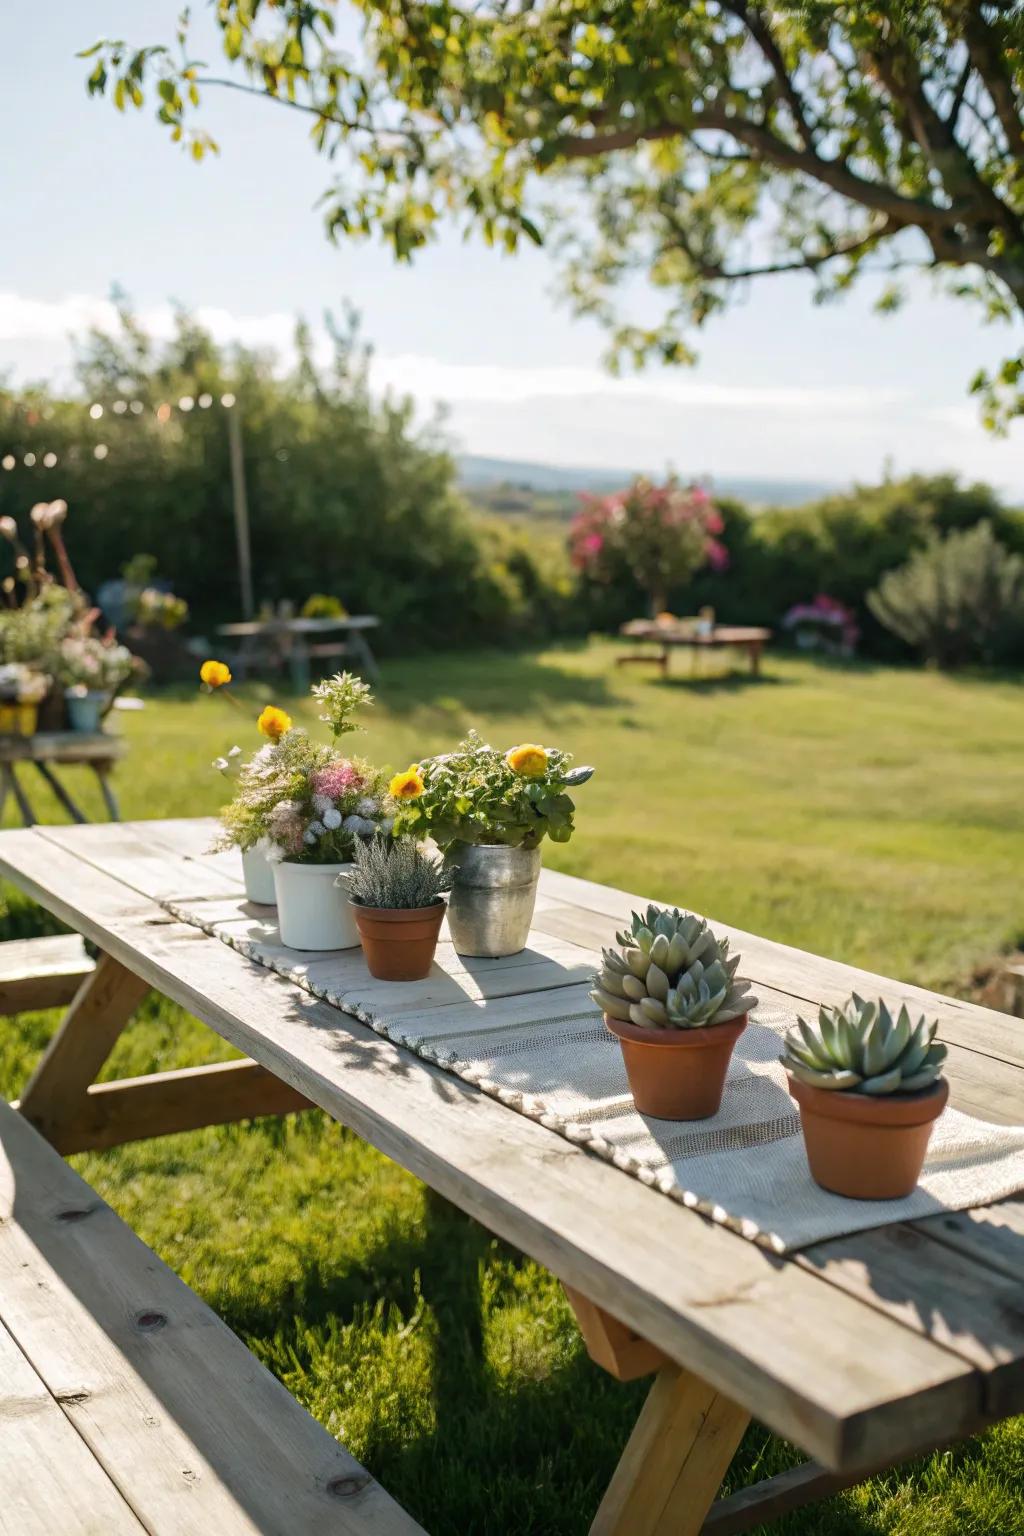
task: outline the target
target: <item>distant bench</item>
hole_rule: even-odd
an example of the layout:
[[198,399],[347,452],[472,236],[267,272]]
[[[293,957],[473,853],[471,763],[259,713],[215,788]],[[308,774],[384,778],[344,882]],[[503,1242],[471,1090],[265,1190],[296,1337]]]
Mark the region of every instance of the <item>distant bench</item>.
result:
[[705,631],[698,630],[696,626],[672,625],[652,620],[633,620],[621,626],[620,633],[630,638],[654,643],[658,648],[655,652],[634,652],[617,657],[617,666],[645,662],[659,665],[664,676],[668,673],[670,653],[673,648],[689,648],[695,653],[705,650],[736,648],[746,650],[749,657],[751,676],[759,676],[762,650],[772,637],[772,629],[756,626],[716,625]]

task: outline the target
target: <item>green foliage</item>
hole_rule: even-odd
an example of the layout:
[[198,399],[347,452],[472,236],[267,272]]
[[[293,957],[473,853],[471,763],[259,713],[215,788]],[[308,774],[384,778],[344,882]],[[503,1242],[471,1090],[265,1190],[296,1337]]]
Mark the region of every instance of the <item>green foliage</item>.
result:
[[455,751],[422,760],[419,768],[424,787],[417,797],[402,802],[395,829],[420,838],[432,837],[443,850],[460,842],[534,848],[547,836],[559,844],[569,841],[574,829],[574,803],[567,791],[588,781],[595,770],[588,767],[571,768],[571,756],[557,748],[543,748],[527,744],[501,752],[484,743],[476,732],[471,732]]
[[889,572],[868,596],[869,607],[879,621],[916,649],[929,663],[953,668],[971,661],[991,662],[1006,659],[1024,648],[1024,557],[1009,552],[996,538],[990,523],[985,521],[968,530],[933,539],[903,566]]
[[605,949],[592,998],[610,1016],[647,1029],[686,1029],[703,1027],[736,1019],[757,1005],[746,981],[736,976],[740,955],[730,957],[728,938],[718,939],[705,920],[679,910],[649,906],[643,915],[633,912],[630,927],[616,934],[621,950]]
[[[1024,47],[1021,7],[928,0],[879,7],[876,0],[786,0],[769,8],[738,3],[682,5],[673,0],[539,0],[535,3],[354,0],[363,31],[356,57],[335,45],[333,4],[283,0],[272,6],[221,0],[215,14],[232,84],[310,116],[314,149],[344,167],[323,198],[331,238],[378,236],[404,261],[433,238],[449,218],[505,250],[549,240],[563,259],[566,292],[578,311],[599,318],[612,330],[612,361],[691,361],[690,331],[721,311],[748,281],[799,270],[812,278],[818,300],[844,293],[864,270],[938,269],[991,319],[1018,315],[1024,302]],[[87,50],[89,94],[109,95],[119,112],[150,104],[173,139],[199,160],[217,146],[194,120],[205,91],[221,82],[192,57],[185,13],[173,48],[106,40]],[[1020,411],[1020,357],[977,382],[988,421]],[[663,299],[662,316],[642,326],[619,314],[617,297],[639,270]],[[901,290],[890,282],[878,302],[883,312],[898,306]],[[768,252],[752,263],[748,247],[767,243]]]
[[821,1006],[817,1031],[799,1016],[796,1029],[787,1033],[781,1062],[798,1080],[823,1089],[883,1096],[917,1092],[930,1086],[937,1080],[948,1051],[945,1045],[934,1043],[939,1022],[920,1017],[914,1024],[904,1004],[894,1018],[884,1001],[868,1002],[854,993],[844,1006]]
[[[0,442],[15,449],[16,467],[0,472],[0,512],[20,519],[41,494],[60,492],[70,505],[68,520],[79,579],[91,593],[124,565],[126,551],[147,550],[167,583],[188,603],[198,627],[240,617],[228,436],[229,410],[238,410],[249,506],[256,603],[301,602],[327,584],[351,613],[376,613],[382,621],[373,645],[382,652],[551,633],[571,607],[560,585],[566,568],[564,556],[543,569],[550,543],[534,552],[529,536],[486,530],[463,504],[454,487],[454,470],[437,421],[416,427],[410,401],[372,397],[367,383],[367,355],[354,324],[331,325],[335,349],[325,367],[314,365],[305,328],[298,326],[299,361],[284,374],[273,355],[218,345],[187,314],[178,313],[174,336],[166,346],[155,345],[123,304],[116,332],[90,334],[80,348],[78,372],[82,395],[64,398],[37,389],[0,388]],[[13,569],[17,551],[6,540],[0,547],[0,581]],[[44,453],[57,456],[55,468],[42,468]],[[187,413],[176,406],[185,397],[197,403]],[[89,402],[103,406],[103,416],[90,417]],[[117,401],[143,407],[115,413]]]
[[377,836],[366,842],[357,842],[354,852],[355,867],[347,883],[350,898],[367,907],[396,910],[417,909],[434,906],[451,887],[452,875],[440,859],[424,850],[410,837],[385,838]]
[[319,618],[344,619],[347,615],[347,611],[343,603],[334,595],[319,593],[313,593],[304,602],[301,609],[301,617],[306,618]]
[[352,717],[359,708],[371,706],[373,699],[372,689],[360,677],[346,671],[337,674],[314,685],[311,695],[322,711],[318,718],[329,726],[333,742],[341,736],[359,729]]

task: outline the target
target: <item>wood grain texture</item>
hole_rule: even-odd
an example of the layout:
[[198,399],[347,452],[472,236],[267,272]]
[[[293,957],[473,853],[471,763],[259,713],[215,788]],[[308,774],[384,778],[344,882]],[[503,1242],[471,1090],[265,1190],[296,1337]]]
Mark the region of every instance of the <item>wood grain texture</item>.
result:
[[147,983],[109,954],[103,953],[91,974],[83,981],[58,1030],[49,1043],[26,1086],[20,1102],[20,1111],[51,1141],[62,1125],[72,1119],[88,1088],[104,1064],[124,1026],[150,989]]
[[667,1365],[658,1374],[591,1527],[590,1536],[697,1536],[750,1418],[744,1410],[689,1373]]
[[145,1529],[87,1447],[0,1320],[0,1536],[146,1536]]
[[578,1291],[566,1286],[565,1293],[575,1316],[588,1352],[592,1360],[620,1381],[630,1381],[655,1372],[668,1363],[664,1354],[602,1308],[597,1307]]
[[[81,862],[66,844],[72,829],[62,829],[60,842],[38,831],[0,833],[0,868],[25,890],[269,1069],[493,1230],[534,1257],[643,1337],[830,1466],[855,1467],[910,1453],[955,1433],[968,1434],[982,1415],[983,1382],[976,1368],[857,1298],[703,1220],[450,1075],[390,1045],[370,1031],[186,925],[97,868],[84,882]],[[107,828],[76,829],[93,837]]]
[[73,1109],[69,1119],[50,1125],[49,1141],[62,1154],[108,1149],[129,1142],[261,1116],[275,1116],[310,1109],[310,1100],[257,1063],[243,1059],[92,1085]]
[[9,1106],[0,1104],[0,1316],[18,1347],[147,1531],[164,1536],[272,1536],[415,1536],[419,1529],[350,1455],[320,1427],[215,1315],[137,1239],[112,1211]]
[[94,962],[87,954],[80,935],[68,934],[9,941],[0,945],[0,1014],[11,1015],[24,1011],[66,1006],[74,997],[82,981],[94,968]]

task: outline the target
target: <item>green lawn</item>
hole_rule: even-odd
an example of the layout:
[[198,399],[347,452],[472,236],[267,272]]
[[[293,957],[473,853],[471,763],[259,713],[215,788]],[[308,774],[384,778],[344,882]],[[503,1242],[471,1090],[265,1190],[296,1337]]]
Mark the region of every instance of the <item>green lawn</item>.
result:
[[[503,746],[523,740],[559,741],[599,771],[580,795],[577,839],[544,855],[550,865],[685,904],[766,935],[916,981],[955,989],[977,961],[1022,937],[1021,683],[771,659],[765,680],[690,678],[683,658],[676,681],[612,667],[613,647],[598,644],[532,654],[425,657],[389,664],[362,750],[397,767],[450,743],[472,724]],[[437,1536],[583,1533],[638,1409],[645,1386],[620,1387],[588,1362],[555,1282],[334,1124],[313,1113],[303,1119],[211,1130],[73,1160],[134,1227],[212,1304],[330,1430],[338,1434]],[[1024,1422],[1013,1422],[986,1437],[855,1490],[774,1528],[807,1536],[1014,1536],[1024,1530],[1018,1495],[1024,1473]],[[254,732],[223,698],[150,698],[143,713],[118,717],[133,751],[118,775],[126,818],[212,812],[224,788],[208,764],[235,741],[247,748]],[[223,1057],[224,1046],[172,1006],[151,999],[109,1063],[111,1077]],[[53,1015],[27,1015],[0,1039],[0,1090],[14,1097],[54,1023]],[[750,1431],[733,1475],[742,1482],[789,1464],[795,1453],[760,1430]],[[40,915],[8,890],[5,936],[37,928]],[[272,696],[315,723],[315,711],[255,686],[242,694],[252,713]],[[42,793],[37,808],[60,819]]]

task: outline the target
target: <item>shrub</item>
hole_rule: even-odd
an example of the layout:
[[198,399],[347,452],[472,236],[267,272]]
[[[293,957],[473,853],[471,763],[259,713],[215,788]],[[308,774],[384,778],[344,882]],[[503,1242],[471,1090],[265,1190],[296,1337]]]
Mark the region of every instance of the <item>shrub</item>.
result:
[[950,533],[945,539],[934,538],[904,565],[886,575],[866,600],[878,620],[921,653],[929,663],[952,668],[973,661],[991,662],[1006,659],[1024,634],[1024,559],[1008,551],[996,538],[991,523],[985,521],[966,531]]

